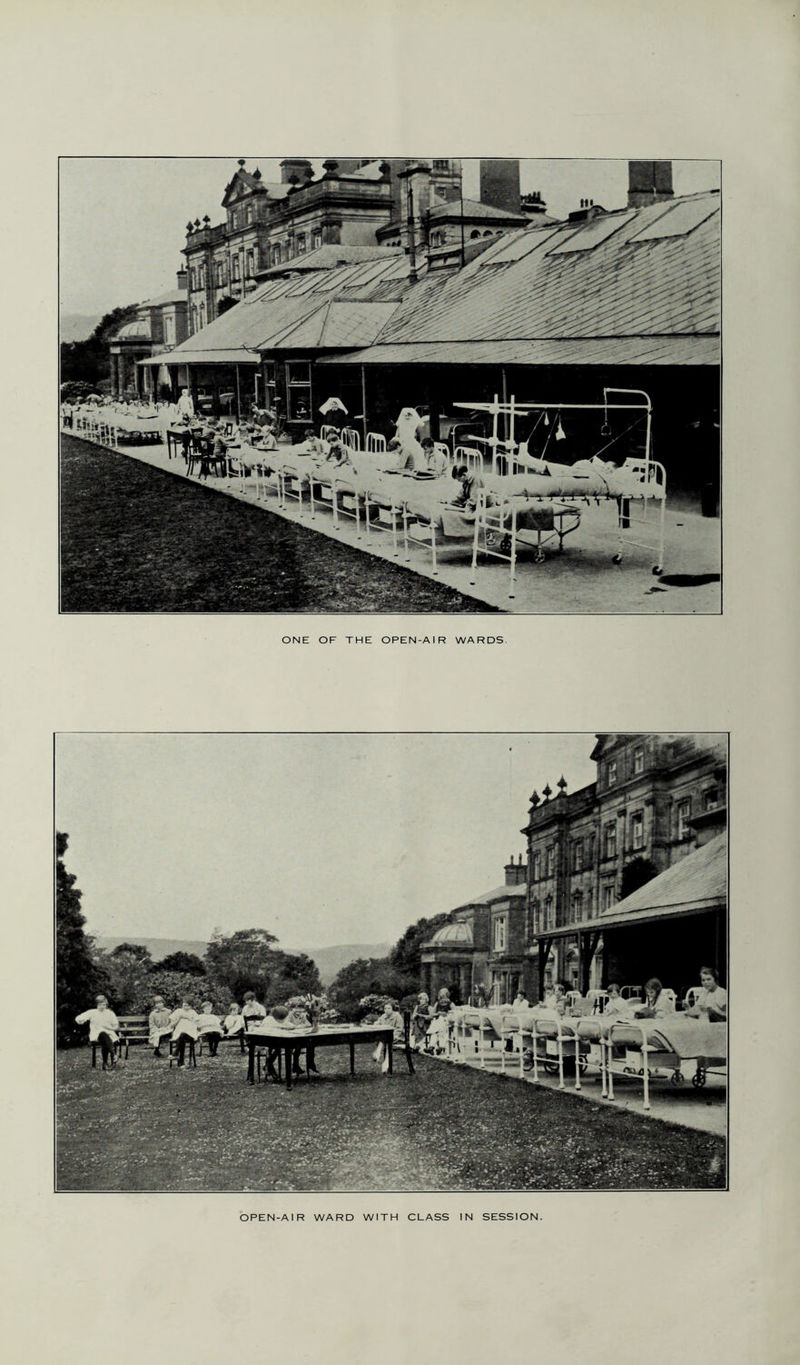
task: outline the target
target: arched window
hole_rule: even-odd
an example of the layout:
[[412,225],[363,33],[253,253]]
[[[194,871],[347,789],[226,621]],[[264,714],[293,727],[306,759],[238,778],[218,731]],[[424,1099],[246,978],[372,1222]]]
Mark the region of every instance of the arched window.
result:
[[479,238],[481,234],[479,230],[475,229],[470,232],[470,240]]

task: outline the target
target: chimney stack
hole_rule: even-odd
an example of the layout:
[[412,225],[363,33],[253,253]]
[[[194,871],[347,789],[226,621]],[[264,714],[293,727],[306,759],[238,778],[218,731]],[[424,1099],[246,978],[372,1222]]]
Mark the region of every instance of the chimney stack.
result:
[[509,887],[526,884],[527,879],[527,863],[523,861],[521,854],[516,863],[512,854],[508,863],[505,868],[505,885]]
[[520,161],[507,158],[480,159],[480,201],[484,204],[518,215],[521,211],[520,172]]
[[629,170],[628,208],[644,207],[652,204],[671,200],[674,196],[672,177],[672,161],[634,161],[628,162]]
[[292,183],[292,177],[296,177],[296,183],[303,183],[307,169],[312,169],[310,160],[303,158],[283,159],[280,164],[281,174],[281,183],[286,184]]
[[177,290],[188,290],[188,273],[186,268],[182,266],[178,270],[176,274],[177,284]]
[[413,281],[418,278],[419,264],[423,258],[427,217],[431,202],[431,167],[423,163],[414,163],[402,170],[398,177],[401,187],[401,243],[409,259],[409,278]]

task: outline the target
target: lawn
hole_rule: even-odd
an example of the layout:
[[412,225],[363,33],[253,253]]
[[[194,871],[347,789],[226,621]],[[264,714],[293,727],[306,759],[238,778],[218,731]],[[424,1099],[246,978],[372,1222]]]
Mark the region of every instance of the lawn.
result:
[[131,1049],[130,1060],[109,1073],[91,1069],[89,1049],[60,1052],[57,1058],[57,1183],[59,1190],[180,1191],[364,1191],[371,1192],[716,1189],[725,1186],[725,1144],[721,1138],[601,1106],[583,1098],[420,1057],[413,1078],[399,1057],[393,1077],[382,1076],[366,1049],[358,1048],[356,1077],[349,1077],[346,1058],[338,1049],[316,1053],[320,1076],[299,1081],[290,1093],[274,1083],[247,1085],[245,1059],[234,1046],[224,1046],[217,1058],[200,1057],[197,1069],[171,1070],[145,1048]]
[[397,565],[386,563],[257,508],[220,496],[218,492],[69,436],[61,436],[61,610],[65,612],[381,612],[482,613],[494,609]]

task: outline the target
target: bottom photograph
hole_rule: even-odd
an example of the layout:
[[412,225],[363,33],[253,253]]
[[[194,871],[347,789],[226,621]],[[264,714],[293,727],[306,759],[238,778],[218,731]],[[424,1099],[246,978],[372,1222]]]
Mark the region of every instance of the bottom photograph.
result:
[[728,857],[727,802],[728,736],[723,733],[80,733],[55,735],[55,1189],[60,1192],[412,1193],[725,1190],[728,1183]]

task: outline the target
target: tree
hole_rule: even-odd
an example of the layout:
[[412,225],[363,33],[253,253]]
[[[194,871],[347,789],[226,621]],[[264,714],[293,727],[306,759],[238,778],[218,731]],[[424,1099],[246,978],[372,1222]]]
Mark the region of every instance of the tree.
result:
[[627,863],[623,869],[620,885],[619,898],[623,899],[647,883],[658,874],[658,868],[651,860],[641,857],[636,857]]
[[75,885],[76,877],[67,871],[63,860],[68,844],[68,834],[56,833],[56,1019],[57,1041],[59,1045],[75,1044],[84,1040],[86,1031],[75,1023],[75,1016],[93,1005],[95,994],[108,988],[105,976],[93,959],[93,940],[84,933],[85,918],[81,909],[81,892]]
[[233,935],[226,936],[219,930],[215,930],[206,950],[205,962],[207,974],[224,986],[239,1000],[247,990],[252,990],[260,999],[268,986],[274,965],[274,946],[277,942],[277,937],[263,929],[254,928],[236,931]]
[[283,1003],[292,996],[305,995],[320,995],[322,989],[318,969],[312,959],[305,954],[290,954],[276,949],[269,984],[264,994],[264,1003],[270,1006]]
[[211,998],[214,1005],[223,1010],[229,1002],[228,992],[214,993],[209,987],[206,979],[192,973],[164,970],[159,964],[135,985],[130,1008],[133,1013],[150,1013],[155,996],[161,996],[169,1009],[176,1008],[185,998],[192,1007],[198,1009],[205,999]]
[[95,953],[95,960],[104,972],[108,985],[108,992],[111,1004],[117,1013],[125,1014],[137,1011],[137,1001],[143,991],[149,991],[149,970],[151,963],[149,951],[143,959],[136,946],[130,951],[131,945],[122,945],[110,953]]
[[127,323],[134,319],[138,310],[137,303],[113,309],[102,318],[88,339],[77,342],[61,344],[61,382],[81,381],[91,384],[93,388],[108,380],[110,373],[110,363],[109,344],[112,337]]
[[148,970],[152,965],[152,957],[148,948],[144,945],[128,943],[123,943],[118,945],[110,952],[109,956],[113,958],[119,956],[129,955],[138,959]]
[[420,918],[416,923],[409,926],[392,949],[389,960],[394,971],[406,980],[408,990],[418,989],[421,973],[421,945],[432,937],[436,930],[449,920],[447,913],[441,913],[431,918]]
[[389,957],[380,959],[357,959],[343,967],[337,974],[328,991],[329,1000],[345,1019],[354,1019],[360,1017],[361,1010],[360,1001],[368,996],[389,997],[399,1001],[407,992],[406,980],[395,971]]
[[206,976],[206,968],[203,962],[196,954],[179,951],[166,956],[153,965],[150,971],[165,971],[187,973],[196,976]]

